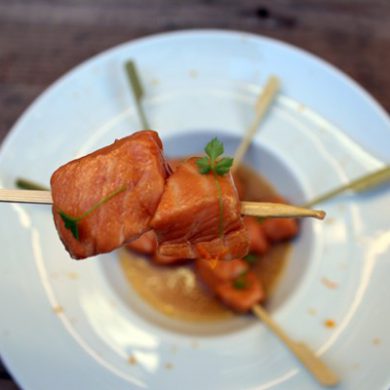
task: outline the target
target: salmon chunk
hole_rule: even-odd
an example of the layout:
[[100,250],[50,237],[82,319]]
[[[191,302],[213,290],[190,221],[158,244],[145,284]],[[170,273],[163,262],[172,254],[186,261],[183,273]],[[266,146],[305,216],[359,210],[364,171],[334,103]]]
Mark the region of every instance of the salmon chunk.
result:
[[216,261],[208,259],[197,259],[195,262],[195,269],[197,274],[204,283],[211,288],[213,286],[229,281],[233,280],[249,270],[249,265],[244,261],[240,259],[236,259],[225,261],[220,260]]
[[215,262],[205,259],[197,259],[195,265],[196,271],[201,280],[221,301],[234,310],[241,312],[245,312],[251,309],[257,303],[261,302],[265,297],[264,291],[262,286],[254,273],[250,271],[247,263],[241,259],[235,259],[228,261],[219,261]]
[[[240,277],[241,283],[236,285],[237,279],[231,282],[226,282],[217,286],[215,290],[217,295],[226,305],[239,312],[243,313],[248,311],[256,304],[264,300],[264,291],[260,283],[253,272],[249,271]],[[237,286],[241,285],[241,287]]]
[[173,174],[168,178],[164,192],[155,214],[151,221],[151,226],[156,232],[159,244],[158,250],[160,255],[181,258],[192,259],[202,257],[205,251],[212,257],[224,259],[231,259],[245,256],[248,252],[249,244],[248,235],[240,214],[240,202],[230,173],[220,176],[215,176],[211,173],[205,174],[199,174],[195,156],[187,160],[177,167]]
[[[297,220],[292,218],[268,218],[263,221],[262,225],[262,229],[266,237],[271,243],[275,243],[289,240],[293,238],[298,235],[299,231],[299,225]],[[264,200],[268,202],[288,204],[287,200],[281,196],[274,196]]]
[[126,245],[126,248],[137,253],[151,256],[152,261],[156,264],[163,265],[170,265],[182,263],[186,261],[186,259],[179,258],[159,255],[157,252],[157,247],[158,245],[157,240],[157,236],[153,230],[150,230],[145,233],[135,240]]
[[150,255],[154,255],[157,249],[157,238],[153,230],[149,230],[149,231],[143,234],[138,238],[136,240],[132,241],[126,245],[127,248],[141,254]]
[[250,252],[255,253],[261,255],[265,254],[270,248],[270,244],[268,242],[262,225],[255,217],[245,216],[244,218],[244,222],[247,228],[250,241]]
[[264,233],[268,240],[273,243],[290,240],[297,236],[299,231],[299,227],[297,221],[291,218],[277,218],[273,219],[266,219],[262,226]]
[[[55,224],[63,244],[73,258],[79,259],[111,251],[135,239],[148,230],[150,221],[155,212],[163,192],[166,179],[169,173],[162,152],[162,143],[155,131],[140,131],[130,136],[117,140],[113,144],[98,150],[84,157],[71,161],[55,171],[51,178],[51,188],[53,200],[53,212]],[[77,218],[87,212],[87,214],[77,222],[77,234],[65,226],[64,217]],[[107,200],[94,209],[103,199]]]

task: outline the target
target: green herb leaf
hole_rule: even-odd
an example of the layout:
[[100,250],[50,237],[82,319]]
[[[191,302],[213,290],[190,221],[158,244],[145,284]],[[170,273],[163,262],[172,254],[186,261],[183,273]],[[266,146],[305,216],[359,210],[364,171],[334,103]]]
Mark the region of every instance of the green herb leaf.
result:
[[216,138],[213,138],[206,146],[204,150],[205,150],[206,154],[210,157],[212,165],[214,165],[215,160],[221,155],[223,154],[224,150],[224,148],[223,143]]
[[247,287],[246,278],[246,273],[244,272],[235,279],[234,279],[233,283],[233,287],[236,289],[241,289],[241,290],[246,288]]
[[71,231],[75,239],[79,239],[78,223],[83,219],[92,213],[101,206],[107,202],[118,194],[126,190],[126,186],[123,186],[118,189],[112,192],[105,196],[91,207],[91,208],[86,211],[79,216],[71,216],[60,210],[59,214],[63,221],[66,229]]
[[59,214],[63,221],[66,229],[70,230],[72,233],[74,237],[74,238],[78,240],[79,238],[78,222],[79,222],[77,218],[72,217],[68,215],[62,211],[60,211]]
[[251,253],[250,253],[243,258],[247,263],[251,265],[255,264],[257,260],[257,256],[255,254]]
[[218,194],[219,215],[219,225],[218,229],[220,238],[223,239],[224,231],[224,206],[222,194],[222,189],[217,176],[214,172],[214,177],[217,190]]
[[224,230],[224,208],[222,195],[222,189],[220,184],[218,180],[218,176],[222,176],[228,173],[233,163],[233,158],[224,157],[226,158],[217,159],[222,155],[224,151],[223,143],[216,138],[214,138],[206,145],[205,149],[204,149],[208,157],[199,158],[196,162],[198,169],[201,174],[206,174],[212,172],[214,177],[217,191],[218,195],[219,213],[219,225],[218,229],[220,238],[223,238]]
[[216,173],[221,176],[229,172],[229,171],[233,164],[233,158],[227,157],[220,159],[216,164],[215,169]]
[[196,163],[201,174],[205,174],[209,173],[211,169],[210,162],[208,157],[204,157],[197,160]]
[[265,222],[266,218],[262,217],[256,217],[256,219],[259,224],[263,224]]
[[211,171],[215,174],[222,176],[228,173],[233,164],[233,158],[226,157],[219,159],[217,158],[222,155],[224,151],[223,143],[216,138],[214,138],[206,145],[205,149],[204,149],[208,157],[204,157],[197,160],[197,165],[201,174],[206,174]]

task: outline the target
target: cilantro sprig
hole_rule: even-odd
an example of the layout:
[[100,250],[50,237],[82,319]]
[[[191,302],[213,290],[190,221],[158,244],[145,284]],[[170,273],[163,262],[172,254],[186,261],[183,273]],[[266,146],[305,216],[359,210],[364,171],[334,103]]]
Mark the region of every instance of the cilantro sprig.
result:
[[204,150],[206,154],[206,156],[198,159],[196,162],[198,169],[201,174],[205,174],[212,173],[214,177],[217,190],[220,216],[219,221],[219,225],[218,229],[220,238],[223,238],[224,230],[224,222],[223,218],[224,214],[224,208],[222,195],[222,189],[217,176],[222,176],[228,173],[233,163],[233,158],[227,157],[219,158],[224,152],[224,147],[222,142],[217,139],[219,138],[213,138],[206,146]]
[[126,190],[125,186],[115,190],[102,198],[90,208],[79,216],[72,216],[68,214],[61,210],[58,212],[60,216],[64,223],[65,228],[71,231],[72,234],[76,240],[79,240],[79,222],[81,221],[100,207],[106,203],[114,197],[120,193]]
[[227,157],[219,158],[224,152],[224,147],[222,142],[217,139],[219,138],[213,138],[206,146],[204,150],[207,156],[201,158],[197,160],[198,169],[201,174],[206,174],[211,172],[220,176],[227,174],[232,166],[233,162],[233,158]]

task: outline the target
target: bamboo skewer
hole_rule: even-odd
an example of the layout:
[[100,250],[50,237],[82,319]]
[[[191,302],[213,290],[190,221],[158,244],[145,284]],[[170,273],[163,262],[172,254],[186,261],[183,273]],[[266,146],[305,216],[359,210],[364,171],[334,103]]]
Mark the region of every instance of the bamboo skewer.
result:
[[336,196],[345,191],[350,190],[356,192],[362,192],[367,191],[390,181],[390,165],[385,166],[385,167],[351,181],[346,184],[320,195],[309,201],[302,204],[302,207],[311,207],[316,204],[330,199]]
[[237,149],[234,156],[234,160],[232,168],[232,172],[234,173],[240,164],[246,152],[249,147],[256,132],[259,126],[275,97],[279,89],[279,79],[275,76],[271,76],[268,80],[266,85],[258,98],[255,108],[256,115],[254,121],[248,129],[246,134]]
[[26,203],[39,204],[53,204],[52,196],[50,191],[34,190],[26,190],[8,189],[4,189],[0,188],[0,202]]
[[277,335],[290,350],[302,363],[313,376],[321,385],[329,387],[334,386],[339,383],[339,380],[335,373],[304,344],[296,342],[290,338],[287,334],[271,317],[264,308],[259,305],[254,305],[252,309],[253,313],[271,329],[275,335]]
[[[306,368],[321,385],[326,386],[335,386],[339,381],[336,375],[304,344],[293,341],[287,334],[271,317],[263,307],[258,304],[253,306],[252,311],[261,321],[265,323],[274,334],[278,336],[281,340],[303,364]],[[276,77],[272,76],[268,81],[262,93],[259,97],[256,104],[256,117],[236,151],[232,168],[233,174],[240,164],[260,124],[278,91],[279,87],[279,81]],[[246,215],[266,217],[275,217],[275,204],[269,203],[245,202],[241,202],[241,210],[242,214]],[[278,217],[301,217],[308,216],[323,219],[326,214],[322,211],[312,210],[289,205],[279,204],[278,211]]]
[[320,210],[316,210],[299,207],[286,204],[263,202],[255,202],[241,201],[241,213],[244,215],[260,217],[268,218],[279,217],[311,217],[319,219],[324,219],[325,215],[326,215],[324,211]]
[[30,180],[22,177],[18,177],[15,181],[15,184],[17,188],[26,190],[30,190],[49,191],[49,188],[46,187],[40,184]]
[[151,129],[149,124],[143,108],[142,102],[144,95],[144,90],[142,84],[138,75],[137,69],[135,64],[131,59],[125,63],[125,67],[127,74],[129,83],[134,96],[136,107],[138,114],[139,119],[144,130],[145,129]]
[[[318,210],[306,209],[298,207],[276,203],[248,202],[241,202],[241,208],[242,214],[247,215],[270,218],[285,217],[313,217],[319,219],[323,219],[325,216],[325,212]],[[21,203],[44,204],[52,204],[53,202],[50,191],[32,190],[0,189],[0,202],[14,202]]]

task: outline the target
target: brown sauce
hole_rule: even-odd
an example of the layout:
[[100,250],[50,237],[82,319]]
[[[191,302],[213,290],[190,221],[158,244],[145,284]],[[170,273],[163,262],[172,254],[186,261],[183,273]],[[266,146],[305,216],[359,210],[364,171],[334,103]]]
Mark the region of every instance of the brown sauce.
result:
[[[228,319],[236,314],[219,302],[202,284],[195,275],[191,262],[184,264],[172,266],[162,266],[153,264],[147,257],[138,255],[124,249],[119,252],[120,261],[124,274],[131,285],[141,298],[159,311],[170,317],[186,321],[196,321],[207,322]],[[288,255],[291,244],[284,243],[272,246],[271,250],[264,256],[258,257],[253,267],[254,272],[263,284],[267,297],[269,298],[280,277],[288,259]],[[244,200],[257,201],[277,194],[276,190],[258,173],[247,167],[241,167],[236,174],[243,184]]]

